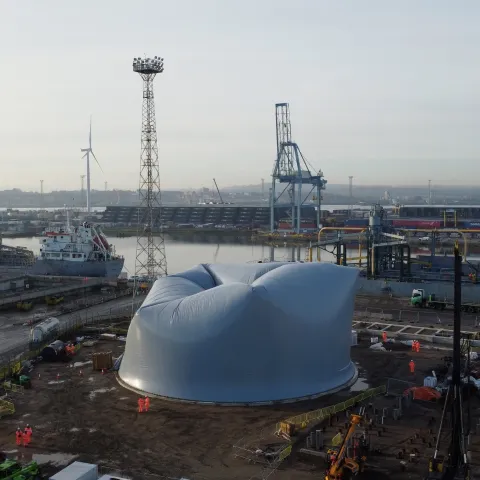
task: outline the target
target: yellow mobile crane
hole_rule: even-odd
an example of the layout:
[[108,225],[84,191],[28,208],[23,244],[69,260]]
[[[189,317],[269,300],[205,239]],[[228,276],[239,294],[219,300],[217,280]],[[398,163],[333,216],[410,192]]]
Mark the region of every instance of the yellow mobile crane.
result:
[[350,420],[350,425],[348,430],[338,451],[329,449],[328,454],[332,460],[325,474],[325,480],[342,480],[357,475],[359,472],[363,472],[366,457],[362,456],[361,451],[357,451],[355,458],[346,457],[349,442],[355,432],[357,426],[361,423],[363,416],[356,414],[352,414]]

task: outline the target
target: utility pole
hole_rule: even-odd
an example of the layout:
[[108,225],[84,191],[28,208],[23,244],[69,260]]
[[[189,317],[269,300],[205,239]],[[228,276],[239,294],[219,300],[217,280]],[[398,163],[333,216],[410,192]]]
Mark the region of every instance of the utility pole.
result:
[[108,183],[106,180],[104,183],[105,193],[108,189]]
[[154,58],[133,58],[133,71],[141,75],[143,83],[142,129],[141,144],[139,195],[140,199],[138,213],[137,245],[136,249],[135,272],[136,278],[145,277],[151,285],[158,276],[167,276],[167,265],[163,232],[162,227],[161,202],[161,194],[158,153],[153,82],[156,75],[164,71],[163,59],[155,56]]
[[432,197],[431,184],[431,180],[428,180],[428,204],[431,205],[432,205]]
[[353,176],[349,176],[349,217],[351,218],[353,214]]
[[43,190],[43,184],[44,180],[40,180],[40,207],[43,208],[44,206],[44,204],[43,199],[44,201],[43,195],[44,191]]

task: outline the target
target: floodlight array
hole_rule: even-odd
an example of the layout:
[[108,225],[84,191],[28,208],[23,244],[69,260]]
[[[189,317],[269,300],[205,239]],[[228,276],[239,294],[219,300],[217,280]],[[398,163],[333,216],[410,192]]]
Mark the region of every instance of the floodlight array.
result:
[[163,71],[163,63],[164,59],[156,56],[152,58],[142,58],[138,57],[133,59],[133,68],[135,71],[150,70],[161,72]]

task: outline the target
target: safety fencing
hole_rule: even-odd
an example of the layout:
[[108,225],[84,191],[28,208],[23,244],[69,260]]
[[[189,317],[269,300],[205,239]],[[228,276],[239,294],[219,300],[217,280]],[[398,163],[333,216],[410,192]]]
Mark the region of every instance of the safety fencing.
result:
[[346,410],[363,401],[372,397],[386,392],[386,384],[378,387],[366,390],[360,394],[345,401],[332,406],[326,407],[306,413],[291,417],[283,421],[276,424],[276,432],[281,431],[281,424],[284,423],[293,424],[297,428],[304,428],[312,422],[320,422],[335,414]]
[[13,403],[9,401],[4,400],[0,400],[0,418],[3,416],[13,414],[15,413],[15,407]]
[[[432,324],[453,323],[451,318],[453,318],[451,314],[452,310],[438,311],[434,311],[423,309],[386,309],[371,307],[356,309],[353,316],[357,319],[363,318],[376,320],[380,320],[403,323],[419,323]],[[477,328],[480,324],[480,315],[462,313],[462,320],[468,325]]]
[[24,392],[24,386],[13,383],[10,381],[4,381],[2,386],[6,391],[10,391],[13,393],[18,393],[23,394]]
[[[66,320],[62,319],[58,330],[43,338],[41,342],[27,342],[4,353],[0,354],[0,379],[5,379],[10,375],[19,373],[25,361],[29,361],[39,356],[44,348],[53,341],[59,338],[64,338],[86,327],[99,327],[114,320],[119,320],[123,319],[127,321],[131,319],[132,306],[129,305],[122,309],[117,309],[106,314],[99,314],[79,313]],[[139,305],[134,306],[135,310]]]

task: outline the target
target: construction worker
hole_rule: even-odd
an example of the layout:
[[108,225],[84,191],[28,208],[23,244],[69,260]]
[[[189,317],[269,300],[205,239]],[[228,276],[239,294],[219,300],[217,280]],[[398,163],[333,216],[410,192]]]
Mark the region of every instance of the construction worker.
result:
[[412,351],[415,352],[416,352],[416,345],[417,341],[415,340],[413,340],[412,343]]
[[144,411],[145,403],[144,399],[141,396],[138,400],[138,413],[142,413]]
[[148,396],[145,396],[144,402],[145,408],[145,412],[148,412],[149,410],[150,404],[150,400]]
[[17,428],[15,435],[16,435],[16,445],[19,446],[22,444],[22,432],[20,428]]
[[29,437],[24,431],[22,434],[23,446],[26,447],[28,446],[29,442]]
[[387,334],[384,330],[382,333],[382,341],[385,343],[387,340]]
[[413,360],[410,360],[409,365],[410,373],[412,373],[412,375],[415,371],[415,364]]
[[418,341],[416,341],[416,352],[419,353],[420,351],[420,342]]
[[28,439],[28,444],[32,443],[31,442],[31,438],[32,438],[33,431],[29,424],[28,423],[24,430],[24,433],[27,435]]

